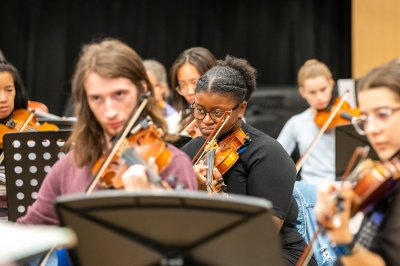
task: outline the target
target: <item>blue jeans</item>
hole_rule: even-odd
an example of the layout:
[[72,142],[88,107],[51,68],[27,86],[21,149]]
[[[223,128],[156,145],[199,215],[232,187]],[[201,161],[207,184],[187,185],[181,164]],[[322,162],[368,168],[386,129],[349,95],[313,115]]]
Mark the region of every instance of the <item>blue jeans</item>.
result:
[[[314,208],[316,201],[317,187],[314,185],[300,181],[296,181],[295,184],[293,194],[298,206],[298,216],[296,226],[299,232],[303,237],[307,243],[311,240],[318,227],[315,216],[314,212]],[[314,256],[318,264],[322,266],[328,266],[333,265],[334,261],[336,260],[336,256],[331,248],[330,249],[329,240],[327,236],[319,234],[313,244],[313,248]]]
[[[39,266],[42,261],[43,257],[47,254],[42,254],[34,256],[27,261],[26,260],[23,264],[23,266]],[[55,251],[51,252],[53,253],[50,253],[48,260],[45,265],[48,266],[57,266],[58,264],[58,257]]]
[[[48,266],[71,266],[72,264],[69,259],[69,257],[66,249],[64,248],[60,248],[62,249],[57,249],[51,253],[50,254],[48,260],[45,265]],[[23,263],[24,266],[39,266],[45,254],[41,254],[33,257]]]

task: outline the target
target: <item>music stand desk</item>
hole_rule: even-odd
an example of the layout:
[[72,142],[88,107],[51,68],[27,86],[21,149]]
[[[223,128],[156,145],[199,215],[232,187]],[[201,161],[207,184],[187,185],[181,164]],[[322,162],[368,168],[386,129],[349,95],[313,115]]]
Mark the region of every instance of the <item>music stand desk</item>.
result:
[[94,193],[90,196],[78,195],[60,197],[57,201],[56,208],[62,225],[70,227],[78,234],[78,243],[75,249],[71,250],[71,255],[74,265],[267,265],[283,265],[281,246],[276,229],[272,222],[270,201],[257,198],[238,196],[223,197],[219,196],[211,196],[203,192],[187,192],[165,191],[130,193],[122,191],[102,191]]
[[8,207],[8,221],[15,221],[20,217],[26,214],[28,208],[36,199],[40,187],[46,175],[50,170],[53,164],[65,154],[62,149],[72,130],[60,130],[58,131],[42,131],[20,132],[6,133],[3,138],[4,146],[4,160],[6,180],[6,187]]
[[354,129],[353,125],[349,124],[350,125],[342,125],[335,128],[335,154],[336,176],[336,181],[342,181],[341,178],[344,173],[348,163],[350,160],[354,150],[358,147],[368,146],[371,147],[369,157],[370,158],[377,161],[378,157],[376,153],[370,145],[368,139],[364,136],[358,134]]

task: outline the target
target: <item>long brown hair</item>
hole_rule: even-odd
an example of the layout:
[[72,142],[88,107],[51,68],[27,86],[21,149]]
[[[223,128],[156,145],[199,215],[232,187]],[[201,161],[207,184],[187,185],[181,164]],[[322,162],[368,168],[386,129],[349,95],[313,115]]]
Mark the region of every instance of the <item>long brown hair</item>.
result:
[[357,84],[357,92],[383,87],[387,88],[397,95],[400,100],[400,60],[397,58],[387,63],[377,67],[373,69],[366,75],[359,80]]
[[142,116],[150,116],[155,124],[166,133],[166,123],[154,99],[154,94],[153,89],[149,81],[141,58],[132,48],[120,41],[108,38],[101,41],[88,44],[83,46],[80,57],[76,66],[72,81],[72,93],[74,104],[74,111],[77,121],[74,126],[72,133],[67,143],[67,147],[74,150],[75,161],[78,166],[91,165],[98,159],[102,152],[106,142],[102,127],[96,119],[89,107],[86,92],[84,86],[85,80],[89,72],[94,72],[104,77],[111,78],[123,77],[132,81],[140,93],[146,91],[146,87],[151,91],[152,97],[149,98],[149,102]]
[[216,65],[216,59],[214,55],[207,49],[203,47],[193,47],[183,51],[174,62],[171,68],[170,74],[171,78],[171,88],[173,91],[173,104],[174,108],[178,111],[183,111],[191,103],[187,103],[186,99],[176,91],[176,88],[179,84],[177,78],[179,69],[185,64],[188,63],[192,65],[196,68],[200,75],[202,75],[214,66]]

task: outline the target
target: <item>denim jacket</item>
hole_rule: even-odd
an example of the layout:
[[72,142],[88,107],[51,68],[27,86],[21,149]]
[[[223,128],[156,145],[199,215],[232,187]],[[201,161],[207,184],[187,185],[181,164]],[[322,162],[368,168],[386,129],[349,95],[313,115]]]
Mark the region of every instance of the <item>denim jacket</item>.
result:
[[[312,239],[314,232],[316,232],[318,228],[314,212],[314,208],[316,201],[317,187],[314,185],[306,182],[296,181],[295,184],[293,194],[298,206],[298,216],[296,226],[298,231],[303,237],[307,243]],[[328,266],[333,265],[334,261],[336,260],[336,256],[332,250],[329,245],[329,240],[327,236],[319,234],[313,245],[314,256],[318,264],[322,266]]]

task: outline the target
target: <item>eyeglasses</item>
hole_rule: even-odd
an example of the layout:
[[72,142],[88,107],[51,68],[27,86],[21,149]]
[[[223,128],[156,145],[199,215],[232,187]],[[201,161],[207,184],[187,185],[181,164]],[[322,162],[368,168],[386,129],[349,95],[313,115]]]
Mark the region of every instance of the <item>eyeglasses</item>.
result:
[[194,80],[190,80],[185,84],[179,85],[175,88],[177,92],[181,95],[187,94],[190,90],[195,90],[198,78]]
[[393,114],[395,112],[400,110],[400,107],[394,108],[387,107],[383,107],[372,111],[374,112],[368,115],[362,115],[357,117],[353,117],[352,119],[352,123],[357,132],[361,135],[366,135],[366,127],[368,123],[372,120],[374,120],[376,126],[384,126],[384,122],[386,122]]
[[218,123],[225,113],[229,112],[231,113],[232,112],[240,106],[240,103],[238,104],[230,110],[226,111],[220,110],[214,110],[207,112],[205,110],[200,108],[193,105],[189,106],[192,111],[194,118],[201,120],[203,120],[206,116],[208,113],[210,117],[214,122]]

